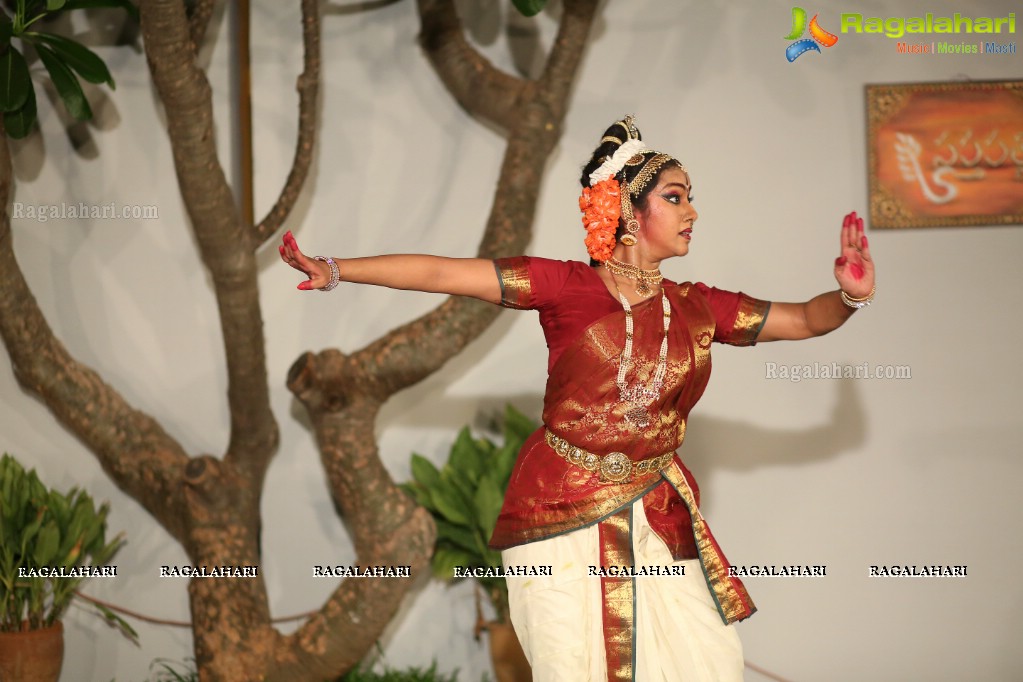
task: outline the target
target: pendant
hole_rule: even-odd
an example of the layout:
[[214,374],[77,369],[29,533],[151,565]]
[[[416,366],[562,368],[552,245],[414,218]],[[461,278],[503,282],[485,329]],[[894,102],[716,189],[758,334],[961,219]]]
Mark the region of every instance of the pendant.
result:
[[634,405],[625,412],[624,416],[625,420],[635,427],[642,428],[648,427],[650,423],[650,416],[646,407],[638,405]]
[[639,280],[636,289],[636,293],[641,296],[645,297],[649,297],[653,292],[647,281],[643,280]]

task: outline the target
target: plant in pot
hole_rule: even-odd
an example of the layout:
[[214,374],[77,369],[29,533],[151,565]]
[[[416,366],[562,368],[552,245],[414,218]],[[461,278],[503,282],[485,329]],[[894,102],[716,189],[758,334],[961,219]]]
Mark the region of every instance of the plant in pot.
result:
[[[116,574],[116,568],[107,565],[124,541],[120,535],[107,543],[106,520],[109,509],[105,503],[98,510],[89,494],[75,487],[66,493],[48,489],[33,470],[26,471],[11,455],[4,454],[0,461],[0,680],[19,680],[23,682],[56,681],[59,677],[63,656],[63,627],[60,619],[68,608],[80,583],[91,575]],[[105,618],[134,640],[137,636],[128,624],[103,607],[96,606]]]
[[[451,449],[448,460],[439,470],[427,459],[417,454],[412,454],[411,467],[414,480],[404,485],[405,489],[433,515],[438,531],[432,563],[433,576],[448,582],[455,582],[455,568],[502,568],[501,554],[487,546],[503,503],[504,495],[519,449],[537,425],[509,405],[505,411],[502,428],[503,443],[498,444],[487,438],[474,438],[466,426],[460,431]],[[488,630],[495,675],[499,682],[531,681],[530,669],[510,624],[507,587],[505,577],[484,576],[473,578],[488,598],[496,614],[496,620],[486,623],[478,607],[477,639],[482,630]]]

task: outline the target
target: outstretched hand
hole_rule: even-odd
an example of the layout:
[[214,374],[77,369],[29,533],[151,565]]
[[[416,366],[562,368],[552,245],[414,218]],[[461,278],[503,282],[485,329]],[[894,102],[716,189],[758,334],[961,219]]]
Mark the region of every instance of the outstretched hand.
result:
[[845,215],[841,232],[840,255],[835,261],[834,274],[842,290],[851,297],[860,298],[869,296],[875,284],[874,264],[871,257],[867,238],[863,233],[863,220],[857,216],[856,211]]
[[301,290],[310,290],[323,288],[330,282],[330,269],[327,263],[307,257],[300,251],[297,243],[291,231],[287,231],[283,237],[279,250],[283,261],[295,269],[306,275],[308,279],[298,284],[297,288]]

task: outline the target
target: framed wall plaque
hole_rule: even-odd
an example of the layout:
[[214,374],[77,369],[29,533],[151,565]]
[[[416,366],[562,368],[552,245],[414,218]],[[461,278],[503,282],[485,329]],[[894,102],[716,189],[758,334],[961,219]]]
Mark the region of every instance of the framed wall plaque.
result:
[[875,228],[900,228],[1010,224],[1023,224],[1023,81],[966,81],[930,83],[866,85],[868,125],[868,172],[871,226]]

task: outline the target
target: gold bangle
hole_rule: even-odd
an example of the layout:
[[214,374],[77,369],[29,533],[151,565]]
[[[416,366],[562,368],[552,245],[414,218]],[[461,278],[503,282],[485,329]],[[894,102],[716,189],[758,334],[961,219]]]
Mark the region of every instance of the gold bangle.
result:
[[874,286],[871,291],[866,297],[856,298],[849,296],[845,291],[840,289],[840,297],[844,305],[852,309],[857,310],[870,305],[874,298],[876,290],[876,286]]
[[872,289],[868,295],[864,297],[860,298],[853,297],[849,295],[843,291],[845,295],[850,301],[857,302],[862,302],[870,300],[874,298],[876,291],[876,284],[872,288]]

